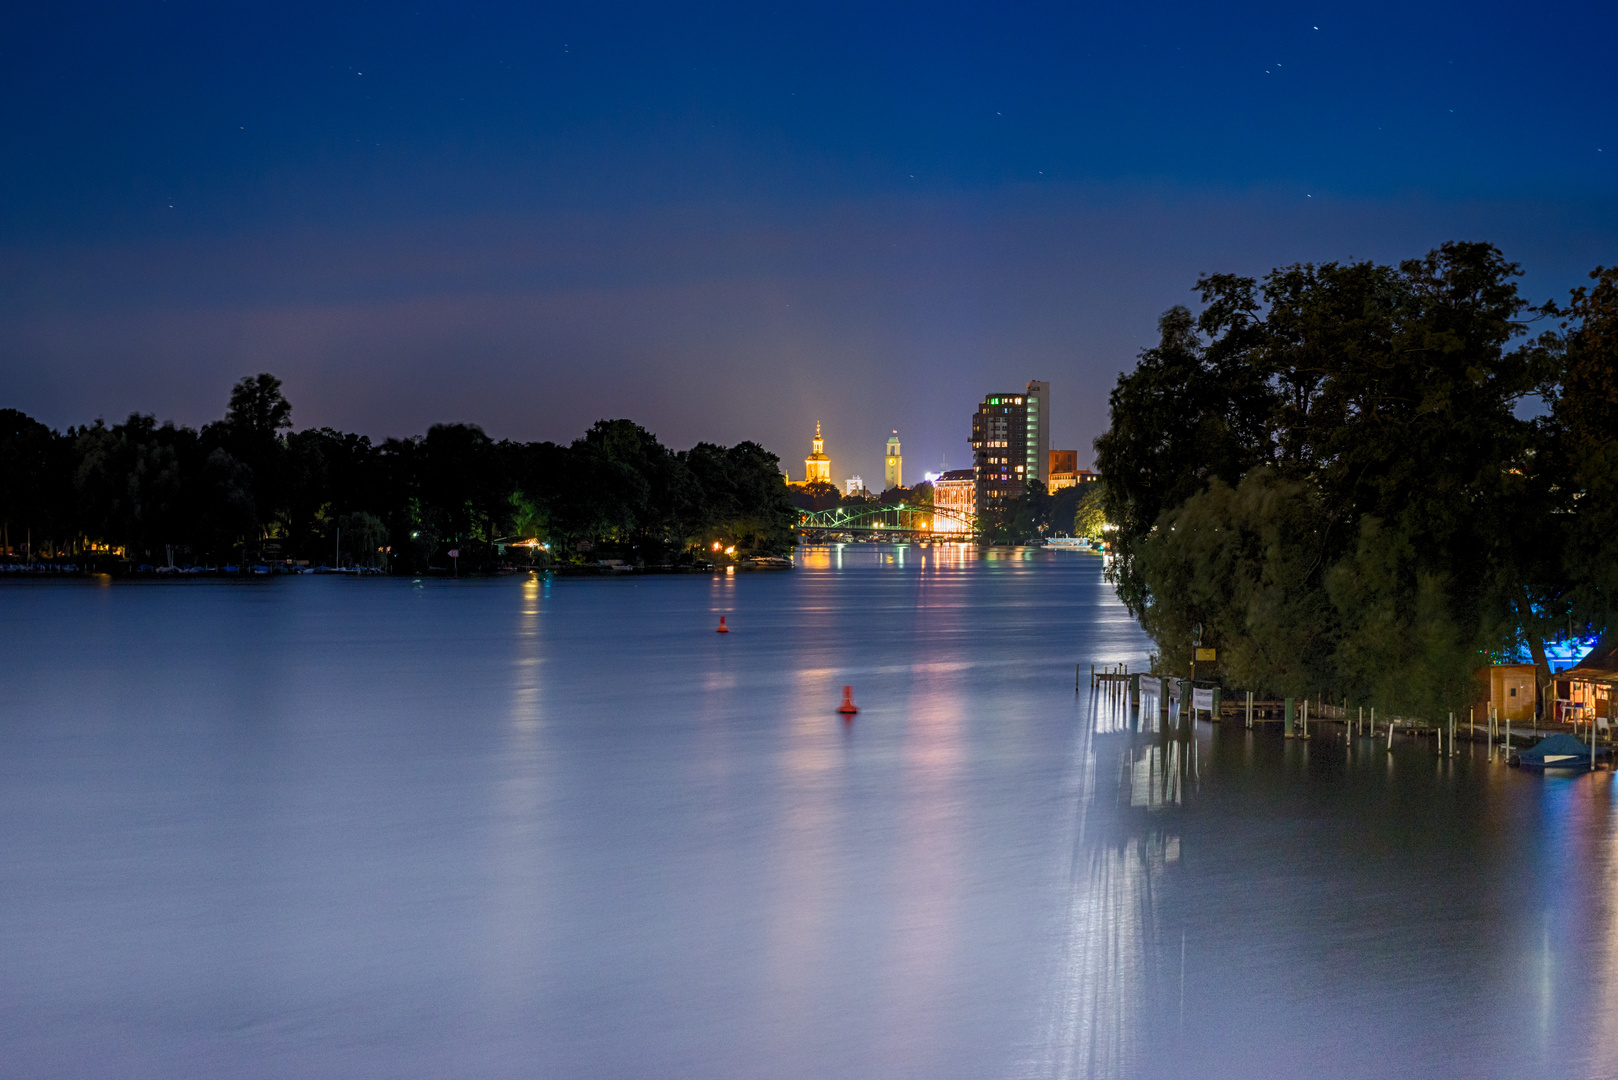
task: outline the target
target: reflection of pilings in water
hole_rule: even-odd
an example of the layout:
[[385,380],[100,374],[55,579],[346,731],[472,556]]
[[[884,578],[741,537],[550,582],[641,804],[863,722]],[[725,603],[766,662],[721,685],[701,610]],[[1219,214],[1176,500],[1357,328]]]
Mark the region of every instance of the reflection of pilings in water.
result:
[[1130,684],[1122,680],[1109,680],[1098,677],[1092,681],[1089,698],[1092,727],[1098,733],[1135,730],[1135,709]]
[[1181,741],[1176,739],[1168,742],[1166,746],[1150,746],[1128,751],[1120,765],[1120,784],[1127,784],[1132,807],[1158,809],[1183,803],[1184,781],[1197,775],[1197,748],[1194,740]]
[[1075,852],[1055,979],[1048,1002],[1049,1016],[1044,1046],[1028,1072],[1032,1076],[1065,1078],[1126,1076],[1136,1059],[1144,1016],[1150,944],[1155,938],[1155,910],[1152,883],[1162,861],[1161,852],[1153,859],[1147,840],[1135,836],[1120,844],[1104,843]]
[[[1165,865],[1180,858],[1180,840],[1147,823],[1171,820],[1155,816],[1182,803],[1187,782],[1197,773],[1196,739],[1185,740],[1177,733],[1137,746],[1131,734],[1145,729],[1148,714],[1154,728],[1162,728],[1144,693],[1138,703],[1125,688],[1110,694],[1098,688],[1090,697],[1090,720],[1078,730],[1063,789],[1071,810],[1063,816],[1059,842],[1063,857],[1058,873],[1068,891],[1055,930],[1050,980],[1045,996],[1041,1043],[1032,1049],[1021,1075],[1060,1078],[1128,1076],[1139,1067],[1154,988],[1159,937],[1156,893]],[[1098,747],[1115,747],[1114,768],[1098,762]],[[1124,806],[1125,799],[1153,814],[1149,819]],[[1111,776],[1117,792],[1099,790]],[[1172,994],[1169,981],[1160,989]],[[1161,1000],[1172,1007],[1172,995]]]

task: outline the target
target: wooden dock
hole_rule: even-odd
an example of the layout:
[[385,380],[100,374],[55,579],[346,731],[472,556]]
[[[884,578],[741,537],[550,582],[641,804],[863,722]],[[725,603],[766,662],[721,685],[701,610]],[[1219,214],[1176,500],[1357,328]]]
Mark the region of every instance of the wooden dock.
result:
[[[1094,689],[1109,685],[1130,685],[1131,679],[1127,664],[1109,664],[1099,665],[1092,663],[1089,667],[1089,688]],[[1085,676],[1084,665],[1076,665],[1075,690],[1082,689],[1082,682]]]

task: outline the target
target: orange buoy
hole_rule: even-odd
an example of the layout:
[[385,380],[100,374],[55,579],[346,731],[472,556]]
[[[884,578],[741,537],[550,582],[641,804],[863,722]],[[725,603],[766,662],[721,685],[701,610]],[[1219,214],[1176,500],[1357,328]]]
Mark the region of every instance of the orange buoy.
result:
[[719,623],[716,632],[721,633],[727,633],[731,631],[726,624],[725,616],[721,615]]
[[845,686],[843,689],[843,700],[837,711],[846,716],[851,716],[857,713],[859,709],[853,704],[851,686]]

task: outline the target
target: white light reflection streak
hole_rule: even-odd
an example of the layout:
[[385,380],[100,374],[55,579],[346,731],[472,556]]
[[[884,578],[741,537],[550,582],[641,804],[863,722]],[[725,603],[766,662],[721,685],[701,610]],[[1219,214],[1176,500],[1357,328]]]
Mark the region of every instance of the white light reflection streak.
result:
[[[816,986],[823,981],[839,891],[837,867],[845,810],[835,778],[844,759],[837,736],[841,721],[828,709],[803,713],[791,718],[779,759],[784,803],[772,849],[776,854],[766,940],[768,1003],[773,1011],[768,1024],[790,1030],[807,1021]],[[825,701],[834,689],[834,679],[802,672],[798,676],[801,696],[810,701]]]
[[[1155,936],[1154,880],[1161,872],[1167,847],[1142,829],[1147,819],[1120,808],[1124,821],[1090,818],[1098,803],[1098,752],[1108,754],[1106,774],[1134,787],[1129,736],[1112,736],[1098,744],[1097,732],[1125,732],[1130,726],[1125,698],[1096,694],[1079,726],[1065,789],[1063,852],[1063,896],[1054,942],[1056,954],[1044,1005],[1044,1035],[1023,1072],[1029,1077],[1100,1078],[1127,1075],[1137,1058],[1145,1013],[1150,944]],[[1151,792],[1164,778],[1152,775],[1152,761],[1163,761],[1155,746],[1138,753],[1146,761],[1146,804],[1162,806],[1162,788],[1153,799]],[[1180,755],[1170,755],[1170,767],[1178,767]]]
[[540,670],[542,665],[540,627],[542,581],[536,574],[522,582],[513,653],[511,712],[505,725],[496,769],[490,859],[489,941],[494,951],[483,968],[490,976],[488,991],[493,999],[508,1005],[532,992],[530,956],[539,948],[538,928],[544,925],[540,881],[542,868],[536,865],[544,789],[541,757]]
[[912,1018],[939,1015],[951,985],[951,967],[959,941],[959,901],[963,891],[961,848],[964,823],[960,788],[965,724],[959,693],[942,681],[921,676],[913,683],[902,748],[902,807],[891,894],[896,899],[896,925],[889,929],[890,954],[883,966],[892,978],[883,996],[891,1018],[883,1027],[891,1041],[884,1061],[922,1060],[928,1051],[925,1042],[936,1034]]
[[1613,773],[1596,773],[1588,779],[1606,789],[1590,799],[1593,820],[1590,827],[1601,831],[1600,842],[1592,845],[1592,872],[1601,884],[1594,892],[1594,909],[1590,917],[1593,935],[1592,952],[1599,957],[1591,991],[1594,1000],[1589,1008],[1580,1008],[1585,1016],[1574,1018],[1576,1024],[1593,1024],[1591,1054],[1586,1070],[1586,1076],[1618,1076],[1618,1029],[1611,1020],[1618,1015],[1618,840],[1613,801],[1618,792]]

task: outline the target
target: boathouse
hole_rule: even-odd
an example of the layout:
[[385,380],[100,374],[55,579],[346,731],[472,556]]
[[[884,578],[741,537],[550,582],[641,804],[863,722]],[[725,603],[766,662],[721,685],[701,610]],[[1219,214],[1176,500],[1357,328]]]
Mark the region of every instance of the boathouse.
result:
[[1583,721],[1597,716],[1607,718],[1613,717],[1613,686],[1618,683],[1618,637],[1610,637],[1603,640],[1575,666],[1556,674],[1554,679],[1557,719]]

